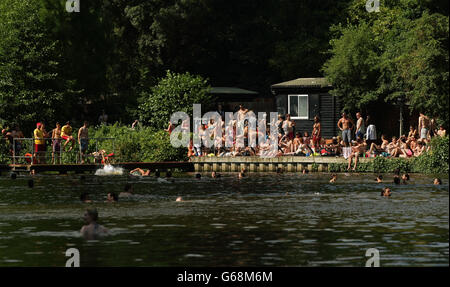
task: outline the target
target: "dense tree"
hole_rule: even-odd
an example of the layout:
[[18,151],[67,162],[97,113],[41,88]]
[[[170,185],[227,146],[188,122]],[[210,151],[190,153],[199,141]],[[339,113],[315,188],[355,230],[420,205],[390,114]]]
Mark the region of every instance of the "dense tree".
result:
[[210,103],[211,97],[209,93],[209,85],[206,79],[199,76],[194,76],[188,73],[179,74],[168,71],[165,77],[159,80],[158,84],[152,88],[149,92],[143,92],[140,99],[139,112],[141,120],[152,127],[160,129],[166,128],[172,114],[180,111],[188,113],[189,116],[192,117],[193,105],[195,103],[205,104],[202,107],[203,111],[209,111],[208,103]]
[[48,28],[41,17],[39,0],[22,1],[18,0],[5,0],[0,2],[0,118],[8,123],[10,127],[12,123],[20,124],[26,130],[30,131],[33,125],[37,121],[49,122],[55,120],[64,108],[71,108],[66,102],[69,97],[74,95],[73,84],[68,78],[64,78],[61,74],[64,67],[61,66],[62,55],[59,41],[48,37]]
[[364,108],[381,100],[396,104],[400,101],[410,104],[411,111],[421,111],[433,117],[437,117],[440,122],[448,125],[449,91],[448,52],[449,29],[448,14],[431,13],[435,6],[431,6],[428,1],[420,1],[403,0],[393,2],[388,0],[381,8],[381,13],[369,13],[362,15],[353,7],[360,5],[360,1],[355,1],[349,8],[349,24],[333,27],[336,36],[332,41],[331,57],[325,64],[323,70],[334,86],[332,93],[341,98],[348,109]]

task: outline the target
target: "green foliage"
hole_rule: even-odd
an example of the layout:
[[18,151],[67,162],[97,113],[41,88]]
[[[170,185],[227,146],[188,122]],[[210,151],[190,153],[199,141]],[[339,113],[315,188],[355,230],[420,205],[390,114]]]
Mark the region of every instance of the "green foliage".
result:
[[6,140],[0,139],[0,164],[9,164],[10,162],[10,161],[9,154],[10,156],[9,142]]
[[182,111],[192,116],[193,104],[195,103],[202,104],[203,111],[209,111],[208,106],[211,102],[211,97],[209,94],[209,86],[207,81],[201,77],[192,75],[190,73],[178,74],[167,71],[166,77],[160,80],[158,84],[151,89],[150,92],[143,92],[141,95],[141,103],[139,107],[140,115],[142,121],[157,129],[161,129],[166,128],[171,115],[175,112]]
[[403,100],[409,103],[412,110],[423,112],[432,117],[436,117],[444,126],[448,126],[449,112],[449,74],[448,70],[449,60],[449,21],[448,14],[435,13],[437,6],[421,1],[410,0],[394,1],[383,1],[380,13],[368,13],[361,7],[364,3],[355,0],[350,6],[348,24],[333,27],[334,37],[331,41],[331,58],[324,64],[323,69],[325,75],[332,83],[334,88],[332,93],[342,99],[346,109],[360,109],[381,101],[395,103],[399,100]]
[[[133,130],[131,128],[117,124],[109,126],[101,126],[97,128],[90,128],[90,138],[115,138],[115,140],[106,140],[98,143],[98,149],[103,149],[108,153],[114,152],[116,155],[116,160],[122,162],[143,162],[166,161],[182,161],[187,159],[187,149],[183,148],[174,148],[170,143],[170,138],[168,133],[162,130],[158,131],[147,127],[143,127]],[[96,149],[94,141],[90,141],[90,147],[91,151]]]
[[444,173],[448,174],[449,170],[449,137],[448,136],[444,137],[436,137],[432,139],[431,144],[431,151],[413,160],[412,171],[415,172],[424,172],[428,171],[430,173]]
[[55,119],[66,99],[74,94],[70,92],[71,85],[68,80],[60,76],[61,67],[60,42],[47,36],[48,28],[42,20],[39,12],[40,0],[23,1],[19,0],[5,0],[0,2],[0,118],[10,123],[14,122],[19,123],[26,129],[30,130],[35,122],[44,119],[49,121]]

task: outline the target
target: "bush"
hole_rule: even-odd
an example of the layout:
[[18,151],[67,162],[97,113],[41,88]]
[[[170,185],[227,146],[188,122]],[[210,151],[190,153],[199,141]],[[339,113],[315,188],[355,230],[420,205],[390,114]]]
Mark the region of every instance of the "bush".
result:
[[431,150],[417,158],[413,159],[412,168],[412,172],[431,173],[449,173],[449,164],[448,166],[449,159],[449,137],[447,136],[445,137],[434,137],[431,142]]
[[0,139],[0,164],[9,164],[10,162],[9,154],[10,155],[9,143],[8,141],[1,138]]
[[[188,73],[178,74],[168,71],[166,77],[160,80],[159,83],[148,92],[143,92],[140,97],[139,114],[142,121],[154,128],[159,129],[166,128],[171,115],[175,112],[181,111],[185,112],[192,117],[193,104],[196,103],[206,105],[211,103],[211,97],[209,93],[209,88],[208,81],[199,76],[194,76]],[[210,108],[208,105],[201,108],[206,109]]]
[[[187,160],[187,148],[174,148],[170,143],[170,137],[168,133],[161,130],[157,131],[151,128],[143,127],[133,130],[131,128],[117,124],[110,126],[101,126],[97,128],[90,128],[90,138],[115,138],[114,142],[111,140],[99,141],[98,145],[98,149],[103,149],[109,153],[114,151],[116,155],[116,160],[123,162],[143,162],[166,161],[180,161]],[[95,141],[90,141],[90,150],[96,150]]]

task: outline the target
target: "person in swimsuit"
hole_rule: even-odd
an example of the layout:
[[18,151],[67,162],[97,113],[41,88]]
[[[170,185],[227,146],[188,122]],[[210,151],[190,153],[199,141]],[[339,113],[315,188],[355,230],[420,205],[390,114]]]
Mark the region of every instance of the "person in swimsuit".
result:
[[80,146],[80,150],[81,164],[85,164],[86,152],[87,151],[89,142],[88,140],[89,136],[88,125],[87,121],[85,121],[83,126],[79,129],[78,134],[78,142]]
[[124,188],[124,191],[119,194],[119,197],[129,197],[133,195],[133,186],[130,184],[126,184]]
[[321,138],[321,127],[320,118],[317,116],[314,117],[313,132],[312,130],[313,144],[314,152],[317,152],[319,149]]
[[[59,123],[57,121],[55,129],[52,130],[52,164],[55,164],[56,162],[56,157],[58,160],[60,165],[61,163],[61,127]],[[57,157],[54,156],[57,155]]]
[[356,138],[361,137],[359,138],[363,138],[365,133],[365,123],[363,117],[362,117],[360,112],[357,112],[356,115],[357,120],[356,125],[356,132],[355,134]]
[[386,187],[384,188],[383,189],[381,193],[381,196],[386,197],[390,197],[392,193],[390,189],[391,188]]
[[354,158],[354,166],[352,170],[356,172],[359,156],[365,154],[366,147],[366,143],[360,138],[359,139],[358,137],[357,142],[352,148],[352,152],[348,159],[348,165],[347,170],[350,170],[352,161],[352,158]]
[[81,234],[84,238],[89,240],[96,239],[103,236],[108,234],[108,230],[104,227],[101,225],[97,223],[98,217],[98,211],[95,209],[86,209],[83,219],[85,220],[86,224],[81,228],[80,232]]
[[427,139],[429,134],[430,128],[430,122],[429,118],[422,113],[421,112],[419,117],[418,124],[418,131],[420,134],[420,139],[425,140]]
[[110,203],[118,202],[119,199],[116,193],[111,193],[111,192],[107,194],[107,201],[105,202]]
[[73,143],[71,144],[73,145],[69,148],[69,152],[73,149],[75,142],[75,141],[72,135],[72,127],[70,126],[70,122],[68,121],[65,126],[62,127],[61,131],[61,135],[62,139],[66,140],[66,141],[63,147],[64,151],[69,142]]
[[131,176],[132,175],[139,175],[144,177],[149,176],[150,176],[151,171],[149,170],[144,170],[140,168],[137,168],[130,171]]
[[342,132],[342,137],[344,144],[345,147],[348,147],[351,141],[351,132],[354,127],[354,125],[353,121],[349,118],[347,116],[345,112],[342,113],[342,117],[338,122],[338,127]]

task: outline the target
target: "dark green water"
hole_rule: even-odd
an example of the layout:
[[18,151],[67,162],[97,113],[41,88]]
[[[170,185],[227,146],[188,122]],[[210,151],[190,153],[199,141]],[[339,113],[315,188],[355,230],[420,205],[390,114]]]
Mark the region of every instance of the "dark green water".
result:
[[[66,266],[65,250],[72,247],[79,248],[81,266],[364,266],[367,259],[364,254],[368,248],[378,248],[381,266],[449,266],[449,204],[448,179],[444,178],[442,187],[432,185],[432,177],[413,175],[408,185],[393,186],[391,177],[386,176],[387,184],[375,184],[373,175],[361,174],[339,175],[337,184],[328,184],[329,174],[312,174],[254,175],[239,181],[235,175],[224,175],[219,180],[205,177],[198,181],[189,174],[175,178],[169,183],[158,182],[155,178],[130,178],[126,176],[101,176],[87,175],[83,183],[78,175],[58,176],[54,175],[36,176],[34,189],[27,188],[28,177],[20,176],[14,181],[5,176],[0,177],[0,266]],[[110,230],[111,235],[99,241],[87,241],[79,236],[84,208],[95,205],[100,212],[100,223]],[[120,192],[127,181],[134,184],[135,197],[114,204],[104,203],[107,191]],[[89,192],[95,204],[82,204],[79,200],[80,192]],[[379,197],[382,186],[390,186],[394,192],[391,198]],[[175,202],[176,196],[183,196],[185,202]]]

